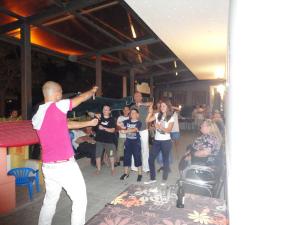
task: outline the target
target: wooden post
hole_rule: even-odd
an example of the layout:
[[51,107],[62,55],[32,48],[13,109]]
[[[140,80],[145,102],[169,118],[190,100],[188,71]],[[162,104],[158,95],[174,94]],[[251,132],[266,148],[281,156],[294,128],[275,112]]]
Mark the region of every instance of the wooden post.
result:
[[127,97],[127,78],[128,77],[124,76],[122,78],[122,97]]
[[24,22],[21,28],[21,43],[22,41],[21,50],[21,88],[22,114],[22,118],[25,119],[31,119],[32,105],[32,84],[31,63],[31,49],[30,24]]
[[5,92],[2,90],[0,90],[0,117],[3,117],[4,119],[5,115]]
[[135,83],[133,82],[135,82],[134,78],[135,80],[134,70],[132,69],[130,69],[130,96],[133,96],[135,91]]
[[151,76],[150,79],[150,97],[153,98],[154,96],[154,89],[153,80],[153,76]]
[[102,96],[103,92],[102,94],[102,64],[101,57],[102,56],[98,55],[96,57],[96,86],[100,87],[98,89],[98,90],[96,94],[96,96]]

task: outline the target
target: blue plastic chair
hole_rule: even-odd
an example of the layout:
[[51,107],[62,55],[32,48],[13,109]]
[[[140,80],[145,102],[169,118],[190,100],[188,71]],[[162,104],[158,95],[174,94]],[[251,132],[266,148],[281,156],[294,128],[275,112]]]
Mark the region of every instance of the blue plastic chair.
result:
[[15,168],[8,171],[8,175],[15,176],[16,180],[16,186],[27,186],[29,192],[29,196],[30,200],[32,200],[33,186],[34,181],[35,183],[37,192],[40,192],[39,174],[39,170],[35,170],[31,168],[27,168],[26,167],[22,168]]

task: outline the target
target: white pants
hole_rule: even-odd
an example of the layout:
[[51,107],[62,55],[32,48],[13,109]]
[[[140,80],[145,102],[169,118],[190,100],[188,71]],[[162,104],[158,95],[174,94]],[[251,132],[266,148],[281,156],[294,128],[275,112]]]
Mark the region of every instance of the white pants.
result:
[[42,169],[44,177],[45,182],[46,192],[39,218],[39,225],[51,225],[54,214],[56,209],[56,205],[59,199],[62,188],[64,188],[72,201],[72,206],[71,225],[85,225],[85,219],[86,209],[87,203],[86,188],[84,179],[77,163],[73,157],[70,161],[63,162],[57,163],[43,163]]
[[[148,172],[149,170],[149,165],[148,161],[149,155],[149,134],[147,129],[139,132],[141,140],[141,146],[142,164],[142,169],[144,172]],[[137,171],[137,169],[134,165],[134,160],[132,156],[132,164],[131,169],[135,171]]]

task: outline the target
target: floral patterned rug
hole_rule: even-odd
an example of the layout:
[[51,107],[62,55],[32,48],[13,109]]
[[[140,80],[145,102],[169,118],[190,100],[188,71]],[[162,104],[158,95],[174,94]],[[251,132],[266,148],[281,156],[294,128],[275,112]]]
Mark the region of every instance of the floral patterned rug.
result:
[[187,225],[194,224],[217,225],[228,225],[228,219],[226,205],[224,200],[205,197],[197,195],[187,194],[185,196],[185,208],[176,208],[176,199],[177,199],[175,186],[160,187],[156,186],[131,185],[118,196],[109,204],[86,223],[86,225],[167,225]]

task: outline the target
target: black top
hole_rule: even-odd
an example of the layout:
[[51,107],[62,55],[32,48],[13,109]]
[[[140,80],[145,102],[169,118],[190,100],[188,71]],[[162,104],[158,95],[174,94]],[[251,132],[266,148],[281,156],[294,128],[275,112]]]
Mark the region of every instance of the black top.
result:
[[99,129],[99,125],[101,125],[106,128],[115,128],[115,124],[116,125],[113,117],[106,118],[102,115],[97,126],[95,127],[96,135],[96,136],[95,140],[98,142],[110,143],[114,143],[114,138],[115,134],[113,133],[102,130]]
[[[142,123],[139,121],[134,121],[134,122],[129,119],[130,120],[125,120],[123,123],[127,130],[128,129],[133,128],[138,128],[136,129],[140,130],[142,126]],[[132,140],[138,140],[140,139],[140,135],[139,132],[134,132],[130,133],[126,133],[126,138]]]

